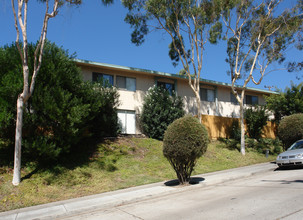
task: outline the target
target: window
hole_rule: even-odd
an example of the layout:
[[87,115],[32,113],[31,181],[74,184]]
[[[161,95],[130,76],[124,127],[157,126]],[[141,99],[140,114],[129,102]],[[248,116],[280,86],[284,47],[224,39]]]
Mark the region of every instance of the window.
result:
[[210,89],[200,88],[200,92],[201,100],[203,101],[214,102],[215,100],[215,90]]
[[104,86],[113,86],[113,76],[111,75],[100,73],[95,73],[94,71],[93,76],[93,82],[97,82],[100,81],[103,85]]
[[116,86],[121,89],[124,89],[130,91],[136,91],[136,79],[134,78],[130,78],[121,76],[117,76],[116,79]]
[[171,95],[174,90],[175,92],[175,85],[172,83],[162,82],[158,81],[157,84],[157,86],[161,87],[167,90],[167,92],[168,90]]
[[251,105],[257,105],[258,103],[258,97],[256,96],[246,95],[246,104]]

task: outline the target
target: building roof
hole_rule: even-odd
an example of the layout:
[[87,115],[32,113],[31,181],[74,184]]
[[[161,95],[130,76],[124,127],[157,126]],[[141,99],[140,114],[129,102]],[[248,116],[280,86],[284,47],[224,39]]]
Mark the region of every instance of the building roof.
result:
[[[188,78],[186,76],[168,73],[157,71],[138,68],[123,66],[117,65],[98,62],[91,61],[80,59],[74,59],[74,61],[80,65],[88,66],[92,66],[105,68],[121,70],[132,72],[135,72],[143,74],[149,74],[159,76],[163,76],[171,78],[179,78],[185,80]],[[230,83],[219,82],[217,81],[200,78],[200,82],[205,84],[221,86],[226,87],[230,87],[233,85]],[[268,90],[250,87],[247,87],[246,90],[260,93],[271,94],[278,94],[277,92]],[[241,85],[236,87],[241,89]]]

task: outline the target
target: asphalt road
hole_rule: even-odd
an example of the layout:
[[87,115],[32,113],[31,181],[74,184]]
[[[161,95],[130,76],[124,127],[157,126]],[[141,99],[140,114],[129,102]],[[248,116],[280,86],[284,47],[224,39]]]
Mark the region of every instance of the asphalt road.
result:
[[180,192],[155,198],[107,209],[95,210],[75,216],[63,218],[61,219],[88,219],[92,220],[97,219],[108,220],[142,219],[146,220],[151,219],[163,219],[167,220],[174,219],[235,219],[281,219],[285,220],[296,219],[303,219],[303,169],[288,169],[286,170],[278,170],[266,172],[237,180],[206,187],[189,187],[189,190],[185,190]]

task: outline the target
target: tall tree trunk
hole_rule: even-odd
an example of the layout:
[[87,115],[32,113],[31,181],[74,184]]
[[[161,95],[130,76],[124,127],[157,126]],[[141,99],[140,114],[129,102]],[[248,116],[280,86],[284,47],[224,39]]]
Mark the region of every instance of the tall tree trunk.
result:
[[[33,72],[30,81],[30,87],[29,84],[29,77],[28,56],[27,29],[28,0],[24,1],[18,1],[17,11],[15,8],[15,0],[11,0],[13,13],[14,14],[15,26],[17,34],[16,45],[18,49],[22,61],[23,73],[23,92],[18,96],[17,103],[17,118],[16,122],[15,145],[14,167],[13,182],[12,180],[13,185],[19,185],[21,178],[21,151],[22,137],[23,115],[23,109],[24,105],[28,100],[32,94],[34,90],[35,80],[41,66],[43,52],[46,36],[49,18],[52,18],[56,16],[58,12],[57,10],[60,2],[63,3],[64,1],[54,0],[53,3],[53,9],[51,13],[49,13],[49,0],[45,0],[46,6],[46,10],[43,22],[43,25],[40,37],[34,55],[34,61]],[[20,28],[22,33],[23,41],[23,51],[20,47]],[[77,1],[74,2],[70,1],[65,1],[71,3],[69,4],[82,4]]]
[[201,102],[199,94],[198,97],[196,94],[196,100],[197,104],[196,102],[197,106],[197,114],[199,122],[202,124],[202,117],[201,106]]
[[15,146],[14,165],[14,169],[12,185],[18,185],[21,181],[21,150],[22,136],[23,116],[23,108],[24,104],[22,95],[21,93],[18,97],[17,102],[17,118],[16,123],[15,142]]
[[245,155],[245,131],[244,116],[244,112],[243,99],[240,103],[240,120],[241,136],[241,151],[242,155]]

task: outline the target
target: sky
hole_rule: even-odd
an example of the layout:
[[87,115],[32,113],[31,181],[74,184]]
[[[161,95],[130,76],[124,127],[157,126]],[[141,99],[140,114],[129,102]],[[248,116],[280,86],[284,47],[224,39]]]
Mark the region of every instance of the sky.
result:
[[[131,34],[132,30],[128,23],[124,23],[124,18],[127,12],[119,0],[114,1],[113,5],[107,7],[102,5],[100,0],[84,0],[81,6],[77,7],[64,7],[60,9],[59,13],[56,17],[49,20],[49,24],[47,36],[48,40],[69,51],[69,55],[75,53],[77,58],[91,61],[118,65],[151,70],[175,74],[182,69],[181,65],[174,67],[168,55],[169,36],[161,31],[155,31],[148,34],[144,43],[140,46],[136,46],[131,43]],[[227,75],[228,65],[225,61],[226,55],[226,44],[223,40],[216,45],[208,45],[204,52],[203,65],[201,77],[205,79],[218,81],[219,82],[230,83],[230,76]],[[11,0],[0,0],[0,47],[12,44],[16,38],[16,33],[11,5]],[[290,87],[292,82],[298,85],[301,81],[296,79],[297,73],[289,73],[285,70],[281,70],[270,73],[265,77],[260,85],[249,84],[250,87],[262,89],[268,89],[265,87],[275,87],[283,91],[286,87]],[[28,42],[36,42],[39,38],[41,30],[45,5],[34,0],[30,0],[28,14]],[[303,53],[294,49],[290,49],[287,55],[287,60],[301,59]],[[282,66],[274,65],[274,69],[284,68]]]

